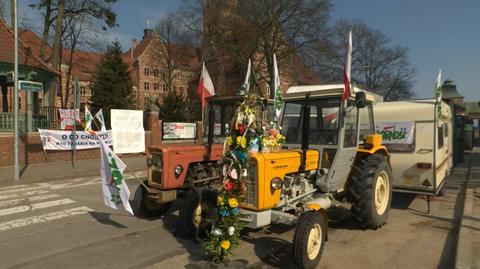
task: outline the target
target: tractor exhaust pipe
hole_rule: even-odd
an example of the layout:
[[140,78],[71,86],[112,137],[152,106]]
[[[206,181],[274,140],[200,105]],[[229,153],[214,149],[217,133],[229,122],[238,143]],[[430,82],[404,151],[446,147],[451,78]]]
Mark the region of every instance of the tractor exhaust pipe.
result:
[[214,94],[211,98],[210,108],[209,113],[208,120],[209,118],[208,127],[207,146],[207,153],[206,160],[211,160],[211,153],[213,141],[215,122],[215,97]]
[[301,147],[302,151],[301,162],[300,170],[301,172],[305,172],[306,164],[306,157],[309,146],[310,115],[310,93],[307,93],[305,97],[305,104],[303,112],[303,116],[302,121],[303,119],[302,138],[302,143]]

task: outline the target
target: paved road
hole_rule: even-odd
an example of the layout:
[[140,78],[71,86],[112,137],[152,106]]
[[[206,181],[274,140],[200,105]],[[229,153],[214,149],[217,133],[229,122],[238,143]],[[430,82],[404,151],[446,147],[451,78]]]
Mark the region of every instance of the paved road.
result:
[[[178,202],[165,217],[154,220],[142,220],[108,208],[103,205],[99,181],[95,176],[76,179],[16,186],[0,187],[0,268],[195,268],[211,267],[203,259],[200,245],[182,237],[177,227]],[[420,197],[396,195],[388,224],[377,231],[358,229],[347,210],[338,209],[330,212],[332,217],[330,235],[321,261],[320,268],[453,268],[462,199],[461,188],[464,184],[467,167],[457,169],[457,174],[449,179],[446,195],[433,200],[431,214],[426,213],[426,201]],[[290,241],[293,235],[293,230],[285,226],[277,226],[269,229],[248,232],[235,259],[225,266],[231,268],[293,268]],[[135,190],[137,184],[131,179],[131,192]]]

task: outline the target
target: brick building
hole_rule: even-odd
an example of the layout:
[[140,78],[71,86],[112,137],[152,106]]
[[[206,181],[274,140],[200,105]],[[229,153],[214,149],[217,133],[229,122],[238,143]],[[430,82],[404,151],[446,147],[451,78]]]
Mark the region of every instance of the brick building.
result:
[[[133,38],[131,47],[123,56],[128,57],[131,63],[135,87],[134,94],[136,97],[138,109],[145,109],[153,102],[161,102],[161,94],[167,92],[166,63],[164,57],[165,53],[159,52],[165,49],[165,46],[157,33],[151,29],[145,29],[143,39],[139,42]],[[172,89],[183,94],[187,95],[191,80],[196,76],[200,67],[199,56],[200,58],[200,50],[194,48],[177,45],[173,45],[172,52],[175,63],[173,78]]]

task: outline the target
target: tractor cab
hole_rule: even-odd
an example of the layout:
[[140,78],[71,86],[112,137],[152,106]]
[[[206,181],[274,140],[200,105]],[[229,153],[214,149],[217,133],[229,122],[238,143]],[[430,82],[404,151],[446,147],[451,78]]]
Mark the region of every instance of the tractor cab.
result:
[[[282,132],[286,139],[285,148],[290,149],[299,148],[302,143],[304,133],[308,135],[308,148],[319,150],[319,171],[320,177],[316,184],[324,191],[337,191],[342,189],[350,170],[345,168],[345,163],[352,163],[357,154],[357,149],[363,146],[368,135],[375,133],[373,116],[372,103],[382,101],[382,97],[358,88],[353,89],[356,94],[355,99],[341,100],[344,89],[342,84],[337,85],[301,86],[289,88],[286,93],[281,120]],[[305,97],[306,93],[310,93],[309,104],[310,109],[309,114],[308,131],[303,132],[303,113],[307,113],[305,109],[306,104]]]
[[[208,132],[209,120],[212,108],[214,111],[214,123],[213,131],[214,143],[222,143],[226,133],[230,129],[230,125],[237,109],[244,100],[244,96],[237,95],[235,96],[216,96],[207,98],[207,106],[206,106],[203,120],[204,124],[204,137],[208,137]],[[274,110],[273,105],[273,101],[265,98],[258,97],[256,109],[257,111],[257,115],[262,115],[257,120],[257,126],[265,126],[269,124],[269,122],[273,120]]]

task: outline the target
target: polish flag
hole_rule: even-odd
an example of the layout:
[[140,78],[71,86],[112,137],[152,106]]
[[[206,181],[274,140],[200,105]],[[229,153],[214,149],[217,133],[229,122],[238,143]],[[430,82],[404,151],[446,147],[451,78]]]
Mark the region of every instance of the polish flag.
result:
[[345,65],[343,77],[344,77],[344,93],[342,99],[346,100],[351,96],[352,96],[350,85],[351,79],[351,72],[352,52],[352,33],[350,30],[349,35],[349,39],[347,55],[347,60]]
[[206,103],[206,98],[215,95],[214,87],[211,79],[206,68],[204,63],[203,62],[201,75],[198,87],[198,93],[201,97],[202,105],[202,112],[204,108]]

